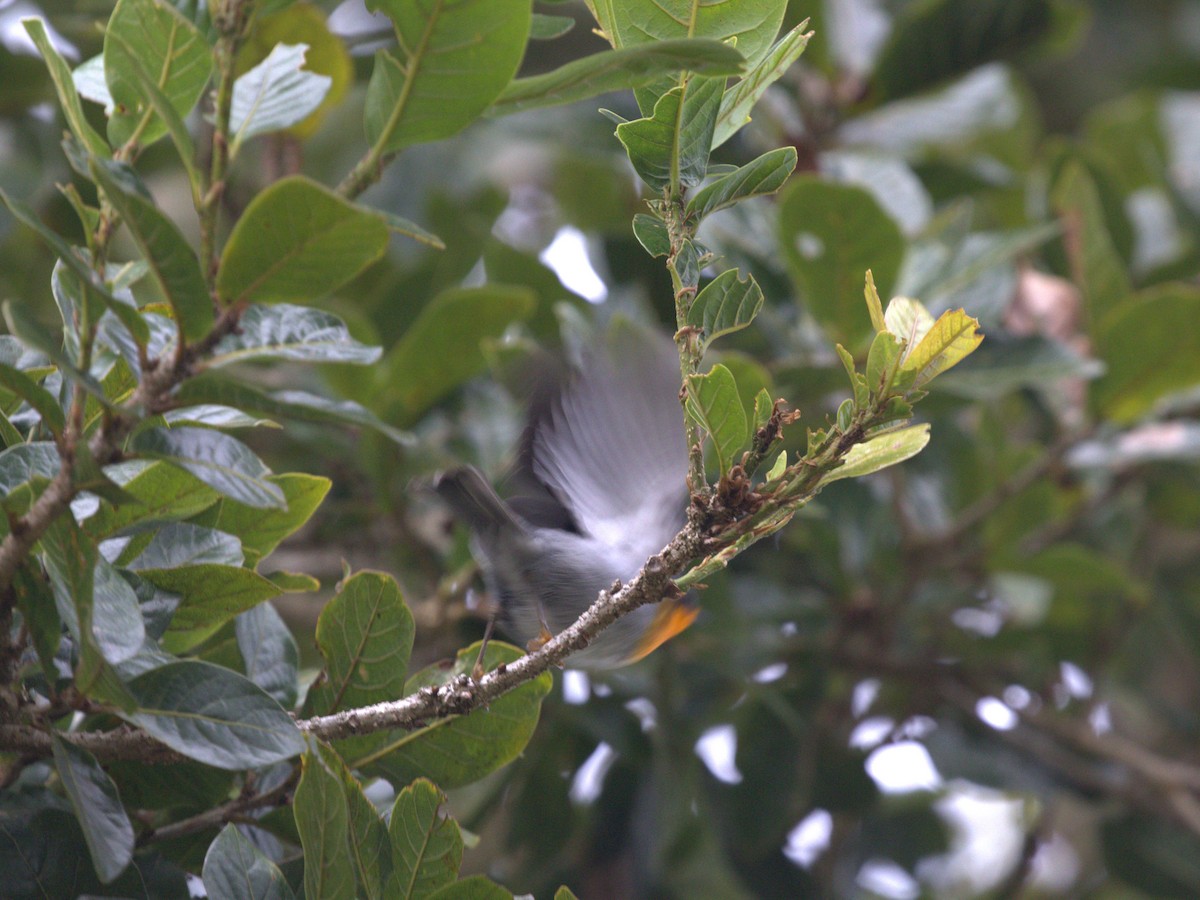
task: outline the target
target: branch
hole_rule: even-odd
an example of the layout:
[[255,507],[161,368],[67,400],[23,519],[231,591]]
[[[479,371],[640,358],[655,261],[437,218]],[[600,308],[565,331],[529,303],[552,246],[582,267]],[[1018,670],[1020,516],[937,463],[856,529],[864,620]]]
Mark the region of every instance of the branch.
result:
[[[585,647],[613,622],[642,605],[654,603],[676,590],[671,577],[697,555],[701,544],[699,529],[689,524],[627,584],[601,592],[595,602],[572,624],[538,650],[487,674],[477,682],[465,674],[442,686],[424,688],[402,699],[299,721],[297,726],[305,733],[327,741],[389,729],[417,729],[431,720],[461,715],[486,706],[514,688],[561,664],[569,654]],[[113,731],[70,733],[60,735],[105,761],[129,760],[171,764],[185,758],[136,728],[125,725]],[[51,732],[31,725],[0,725],[0,749],[37,758],[51,756]]]
[[237,798],[195,815],[157,828],[153,828],[139,835],[137,842],[140,847],[155,841],[174,839],[212,828],[218,828],[227,823],[240,820],[252,811],[270,806],[287,805],[298,782],[298,770],[294,769],[286,779],[274,787],[260,793],[248,788]]

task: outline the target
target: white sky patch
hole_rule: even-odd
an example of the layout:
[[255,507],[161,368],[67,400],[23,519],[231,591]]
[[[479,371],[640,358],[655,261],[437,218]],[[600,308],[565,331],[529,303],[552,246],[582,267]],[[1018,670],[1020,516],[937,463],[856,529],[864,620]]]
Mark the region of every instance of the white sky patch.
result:
[[642,732],[647,733],[657,726],[657,709],[649,699],[644,697],[638,697],[627,702],[624,707],[638,718]]
[[1078,855],[1068,841],[1061,834],[1054,832],[1048,841],[1044,841],[1039,845],[1031,864],[1031,883],[1053,894],[1066,894],[1081,875],[1081,863]]
[[870,708],[879,694],[881,687],[880,679],[870,678],[859,682],[855,686],[852,693],[851,712],[856,718],[864,715]]
[[779,662],[767,666],[754,673],[752,679],[757,683],[764,684],[779,680],[786,675],[788,668],[786,663]]
[[802,820],[789,832],[783,850],[784,855],[795,864],[808,869],[816,860],[829,846],[832,830],[832,816],[828,811],[819,808],[814,810]]
[[1094,688],[1092,680],[1079,666],[1064,660],[1060,665],[1060,676],[1063,684],[1070,696],[1076,699],[1087,699],[1092,695]]
[[1110,709],[1107,703],[1099,703],[1088,713],[1088,720],[1094,732],[1099,735],[1107,733],[1112,731],[1112,722]]
[[917,882],[899,865],[889,860],[873,859],[864,864],[858,874],[856,881],[861,888],[883,897],[899,900],[913,900],[919,896],[920,888]]
[[572,802],[581,805],[590,805],[598,798],[602,790],[605,777],[617,757],[615,750],[607,742],[601,742],[576,772],[569,790],[569,797]]
[[695,743],[695,753],[704,763],[714,777],[727,784],[739,784],[743,777],[736,767],[737,736],[735,728],[729,723],[708,728]]
[[868,758],[865,766],[868,773],[883,793],[905,793],[920,790],[934,790],[942,785],[942,779],[925,747],[909,740],[888,745],[875,750]]
[[983,697],[976,704],[975,711],[979,719],[994,729],[1002,731],[1010,730],[1018,724],[1018,716],[1014,711],[999,699],[992,697]]
[[0,12],[0,41],[9,52],[41,57],[20,19],[28,17],[41,19],[53,47],[69,62],[78,61],[80,57],[79,50],[46,20],[40,9],[32,3],[20,2],[8,6]]
[[590,681],[586,673],[578,670],[567,670],[563,672],[562,686],[564,701],[570,705],[581,705],[586,703],[590,695]]
[[935,803],[935,808],[950,827],[952,835],[949,852],[923,861],[918,865],[918,875],[941,896],[978,896],[992,889],[1018,861],[1023,843],[1024,800],[1011,798],[999,792],[956,780],[947,795]]
[[1015,710],[1023,710],[1031,707],[1033,699],[1032,695],[1025,687],[1018,685],[1010,685],[1004,689],[1002,697],[1006,705]]
[[578,229],[570,226],[564,226],[557,233],[552,241],[539,255],[539,261],[554,271],[564,286],[593,303],[604,302],[608,293],[607,288],[590,261],[585,235]]
[[867,749],[875,747],[888,738],[895,726],[895,722],[889,717],[873,716],[862,721],[854,728],[849,739],[849,746],[859,749]]

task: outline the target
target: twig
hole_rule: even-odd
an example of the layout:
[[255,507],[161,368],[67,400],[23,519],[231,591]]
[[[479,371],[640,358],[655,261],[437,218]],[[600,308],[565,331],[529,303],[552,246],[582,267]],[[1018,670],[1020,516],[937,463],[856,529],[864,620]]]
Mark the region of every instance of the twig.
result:
[[298,771],[293,769],[292,773],[282,782],[269,790],[259,793],[251,791],[235,799],[190,817],[142,833],[136,841],[140,847],[156,841],[171,840],[242,819],[247,813],[266,807],[285,805],[289,802],[298,780]]

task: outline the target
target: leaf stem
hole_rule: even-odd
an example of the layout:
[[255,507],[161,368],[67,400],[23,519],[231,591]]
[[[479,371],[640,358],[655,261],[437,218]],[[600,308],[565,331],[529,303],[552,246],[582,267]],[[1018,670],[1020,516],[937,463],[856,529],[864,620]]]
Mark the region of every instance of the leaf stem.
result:
[[[202,175],[200,214],[201,267],[214,302],[217,303],[215,284],[218,269],[217,248],[217,234],[219,214],[230,157],[229,123],[231,113],[237,51],[245,34],[253,5],[252,0],[226,0],[218,6],[213,21],[219,35],[214,50],[215,65],[214,120],[209,171]],[[178,340],[179,351],[185,346],[181,325]]]

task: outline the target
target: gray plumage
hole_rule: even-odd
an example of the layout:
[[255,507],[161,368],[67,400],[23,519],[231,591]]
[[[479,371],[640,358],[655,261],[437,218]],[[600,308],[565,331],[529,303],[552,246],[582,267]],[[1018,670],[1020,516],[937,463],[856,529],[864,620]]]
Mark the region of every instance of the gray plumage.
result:
[[[464,467],[438,477],[435,487],[451,508],[473,531],[472,548],[498,606],[500,630],[524,643],[540,634],[539,605],[553,634],[570,625],[612,581],[632,578],[649,556],[661,550],[685,523],[687,454],[678,391],[680,370],[672,347],[663,339],[625,328],[606,347],[592,352],[582,368],[533,403],[515,481],[526,486],[523,494],[503,501],[476,468]],[[585,668],[609,668],[628,662],[655,614],[655,606],[641,608],[606,630],[587,648],[571,657],[569,665]]]

